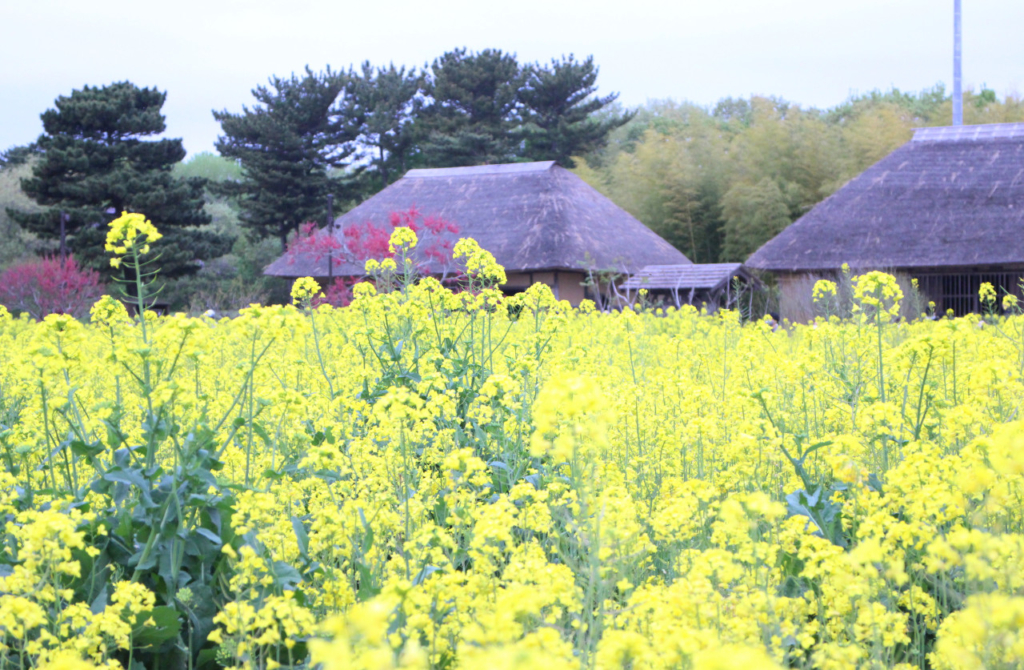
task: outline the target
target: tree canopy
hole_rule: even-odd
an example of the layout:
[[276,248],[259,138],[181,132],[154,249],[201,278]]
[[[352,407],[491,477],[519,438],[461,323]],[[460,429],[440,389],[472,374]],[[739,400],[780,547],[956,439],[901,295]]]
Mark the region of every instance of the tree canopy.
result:
[[515,56],[498,50],[486,49],[478,53],[470,53],[465,49],[455,49],[434,60],[423,89],[430,102],[420,117],[424,162],[431,167],[445,167],[516,161],[518,144],[514,131],[518,124],[519,94],[523,80],[523,72]]
[[362,108],[350,103],[351,75],[327,70],[318,74],[307,68],[303,76],[271,77],[268,85],[257,86],[252,92],[257,104],[238,113],[215,111],[214,116],[221,124],[223,133],[215,144],[221,155],[237,160],[243,169],[241,180],[218,183],[216,190],[237,198],[241,213],[240,221],[252,237],[278,237],[284,246],[288,235],[305,222],[323,218],[326,194],[342,189],[342,185],[332,178],[332,170],[347,167],[356,149],[354,145],[362,119]]
[[473,53],[463,47],[443,54],[423,69],[362,64],[358,70],[316,73],[307,68],[303,76],[271,77],[269,84],[252,90],[257,104],[238,113],[214,111],[223,131],[216,145],[221,155],[240,163],[242,178],[216,184],[216,191],[237,199],[243,225],[254,238],[276,237],[285,246],[288,236],[305,222],[320,220],[325,212],[325,194],[334,193],[343,206],[371,195],[414,167],[446,167],[551,159],[572,167],[574,156],[602,149],[610,132],[630,119],[630,113],[608,113],[617,95],[597,96],[598,69],[590,57],[579,62],[571,55],[544,65],[519,63],[515,55],[492,48]]
[[596,83],[598,71],[591,56],[577,62],[572,54],[559,60],[552,59],[549,66],[531,65],[526,67],[519,96],[522,106],[524,156],[532,160],[555,160],[565,167],[575,167],[574,157],[599,150],[603,147],[610,132],[630,120],[632,113],[597,115],[617,99],[617,93],[598,97]]
[[64,212],[68,247],[84,265],[109,273],[110,269],[104,249],[106,224],[112,212],[141,212],[159,225],[165,237],[156,244],[163,276],[174,277],[195,273],[203,260],[224,254],[230,246],[230,240],[203,228],[210,220],[203,210],[204,179],[176,179],[170,169],[186,156],[180,139],[147,139],[166,131],[161,109],[167,94],[154,88],[141,88],[127,81],[100,87],[84,87],[56,100],[55,107],[42,113],[44,133],[36,143],[39,158],[33,164],[32,175],[21,182],[22,191],[42,207],[39,211],[9,211],[10,215],[27,230],[44,239],[60,240],[60,216]]
[[368,61],[363,63],[360,72],[351,77],[350,106],[356,113],[351,114],[357,125],[358,141],[372,173],[376,173],[381,188],[385,187],[398,175],[404,173],[416,149],[416,133],[413,123],[423,107],[423,75],[414,68],[396,67],[392,63],[386,68],[376,68]]
[[[709,107],[670,101],[655,101],[640,109],[626,124],[610,132],[604,147],[585,153],[575,172],[697,262],[742,261],[771,237],[837,189],[912,137],[914,126],[949,125],[952,102],[941,85],[918,93],[875,91],[856,96],[831,109],[804,108],[777,97],[726,98]],[[991,90],[965,93],[965,124],[1024,121],[1024,100],[1013,95],[1000,99]],[[615,113],[615,104],[605,108]]]

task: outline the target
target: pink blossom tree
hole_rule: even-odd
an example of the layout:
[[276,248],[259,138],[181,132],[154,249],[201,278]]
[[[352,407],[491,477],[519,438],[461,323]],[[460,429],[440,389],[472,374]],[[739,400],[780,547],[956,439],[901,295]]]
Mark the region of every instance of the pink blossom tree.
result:
[[362,268],[366,261],[372,259],[379,261],[394,256],[388,249],[391,230],[405,226],[416,232],[419,239],[416,254],[419,258],[417,273],[439,275],[442,281],[448,280],[455,269],[452,253],[460,228],[455,224],[435,215],[424,215],[413,205],[409,210],[389,213],[388,224],[379,227],[371,221],[349,225],[337,236],[311,222],[304,224],[288,247],[287,255],[291,264],[301,257],[315,262],[328,258],[335,273],[346,264],[357,266],[360,274],[338,276],[325,290],[323,301],[336,306],[347,305],[351,298],[351,286],[362,278]]
[[9,308],[26,312],[35,319],[41,319],[50,314],[66,314],[83,319],[92,305],[103,293],[98,272],[85,268],[79,268],[72,255],[62,259],[56,255],[35,260],[19,263],[8,268],[0,276],[0,302]]

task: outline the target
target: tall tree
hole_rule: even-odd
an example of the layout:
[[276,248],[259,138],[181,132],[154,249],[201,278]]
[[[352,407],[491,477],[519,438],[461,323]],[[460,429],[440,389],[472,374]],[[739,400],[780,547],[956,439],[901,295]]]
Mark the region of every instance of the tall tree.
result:
[[782,231],[791,223],[790,208],[791,195],[784,192],[770,177],[765,177],[755,185],[736,183],[722,198],[723,215],[725,220],[722,261],[742,261],[766,242]]
[[386,68],[375,68],[368,62],[364,62],[359,75],[353,78],[350,100],[357,113],[351,115],[360,121],[358,129],[360,145],[365,148],[370,162],[370,171],[377,174],[381,188],[386,187],[395,176],[404,172],[415,149],[414,120],[421,110],[423,102],[421,91],[424,76],[415,69],[397,68],[392,63]]
[[595,96],[598,71],[591,56],[580,62],[571,54],[560,61],[553,59],[549,66],[533,65],[527,67],[524,84],[518,93],[523,106],[523,133],[525,141],[524,156],[532,160],[555,160],[565,167],[575,167],[574,157],[603,148],[611,131],[632,119],[633,113],[599,116],[595,114],[615,101],[619,95]]
[[728,185],[733,167],[727,152],[728,144],[716,120],[705,109],[692,105],[666,104],[647,109],[646,129],[638,141],[629,141],[628,150],[619,150],[607,166],[598,172],[606,178],[596,181],[600,190],[696,262],[718,262],[720,253],[722,224],[720,200]]
[[344,184],[332,177],[330,170],[346,167],[353,153],[363,114],[355,100],[349,100],[351,73],[331,72],[315,73],[307,67],[304,76],[270,77],[269,86],[259,86],[251,92],[258,103],[253,108],[243,107],[242,113],[212,112],[224,131],[215,144],[221,155],[238,160],[244,170],[242,180],[217,184],[217,191],[238,197],[242,224],[253,238],[276,237],[286,246],[288,235],[305,222],[319,219],[323,216],[325,195],[344,190]]
[[509,162],[516,158],[519,141],[513,132],[518,123],[518,96],[523,78],[522,71],[514,54],[507,54],[499,50],[486,49],[478,53],[469,53],[463,48],[447,52],[433,62],[423,91],[433,100],[420,116],[419,129],[424,138],[422,146],[425,162],[431,166],[446,167]]
[[167,94],[154,88],[140,88],[127,81],[102,87],[87,87],[56,99],[55,108],[42,113],[44,133],[36,143],[41,156],[34,165],[31,177],[22,181],[22,191],[45,209],[37,212],[9,212],[24,228],[45,239],[59,240],[61,212],[66,213],[65,225],[68,247],[84,265],[106,272],[110,270],[104,249],[106,224],[110,212],[142,212],[159,227],[165,236],[155,246],[160,255],[161,274],[165,277],[183,276],[199,270],[199,261],[222,255],[230,249],[230,239],[201,228],[211,220],[203,210],[204,179],[181,180],[174,177],[170,169],[186,155],[180,139],[144,139],[165,132],[165,118],[160,112]]

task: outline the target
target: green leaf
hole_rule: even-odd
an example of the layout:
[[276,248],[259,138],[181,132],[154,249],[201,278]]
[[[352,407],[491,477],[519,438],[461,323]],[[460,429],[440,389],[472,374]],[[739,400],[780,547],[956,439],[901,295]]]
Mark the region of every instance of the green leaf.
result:
[[825,491],[819,487],[814,492],[809,494],[803,489],[794,492],[786,496],[789,517],[803,515],[817,527],[819,535],[827,539],[837,546],[846,547],[847,543],[842,528],[842,508],[830,500],[833,490]]
[[133,644],[135,648],[154,648],[177,636],[181,628],[181,623],[178,612],[173,607],[160,606],[148,611],[140,612],[136,617],[132,632]]
[[254,423],[253,428],[254,432],[259,436],[266,446],[271,446],[271,440],[267,432],[261,425]]
[[291,521],[296,537],[301,556],[307,559],[308,555],[309,539],[303,523],[301,519],[295,516],[291,516]]
[[198,655],[195,666],[196,670],[202,670],[207,667],[212,668],[219,668],[221,667],[217,659],[217,649],[202,649]]
[[221,538],[215,533],[205,528],[200,527],[196,529],[196,533],[201,536],[208,540],[216,546],[218,547],[221,546]]
[[94,443],[90,445],[80,440],[72,440],[69,446],[74,454],[90,460],[103,453],[106,449],[105,445],[99,442]]
[[441,570],[439,567],[431,565],[427,565],[417,574],[413,581],[413,586],[419,586],[429,578],[433,574]]
[[296,586],[302,582],[302,577],[296,568],[284,562],[278,561],[273,564],[272,572],[274,579],[275,585],[285,590],[294,590]]
[[358,601],[364,602],[379,594],[381,589],[374,586],[373,581],[372,574],[367,566],[362,563],[358,563],[357,568],[359,575],[359,588],[357,594]]
[[104,584],[90,606],[90,611],[95,615],[101,614],[106,608],[108,596],[108,589],[107,584]]

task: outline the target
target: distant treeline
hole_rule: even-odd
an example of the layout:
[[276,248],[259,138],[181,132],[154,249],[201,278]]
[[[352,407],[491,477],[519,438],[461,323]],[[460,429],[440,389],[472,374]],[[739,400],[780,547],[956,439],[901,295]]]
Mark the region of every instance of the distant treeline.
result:
[[[952,102],[941,85],[915,94],[895,90],[857,95],[828,110],[804,108],[778,98],[725,99],[710,107],[667,101],[648,103],[626,124],[612,132],[604,148],[584,154],[575,172],[697,262],[742,261],[758,247],[849,180],[911,138],[914,126],[950,125]],[[1000,100],[992,90],[965,93],[964,124],[980,124],[1024,121],[1024,100],[1012,95]]]
[[0,227],[11,234],[0,239],[0,266],[34,252],[51,253],[60,245],[106,279],[117,279],[105,256],[103,223],[122,210],[146,213],[165,235],[157,244],[161,277],[175,280],[167,295],[177,305],[204,291],[214,296],[230,280],[248,300],[263,283],[261,267],[284,250],[290,235],[306,221],[325,221],[327,196],[334,195],[336,214],[379,191],[410,168],[458,166],[551,159],[572,168],[575,156],[601,152],[610,132],[629,121],[632,112],[608,110],[617,95],[597,95],[598,68],[590,57],[580,60],[571,55],[545,63],[520,63],[515,55],[491,49],[475,52],[455,48],[421,69],[364,63],[358,68],[275,76],[253,90],[253,103],[240,109],[212,111],[222,130],[215,146],[220,156],[202,155],[187,164],[181,140],[161,137],[166,128],[162,109],[167,93],[125,81],[97,87],[85,86],[60,96],[41,115],[44,132],[34,144],[0,153],[0,187],[4,192]]
[[257,104],[240,112],[214,111],[223,131],[215,147],[222,156],[237,160],[244,170],[241,180],[227,183],[220,191],[237,199],[243,225],[256,237],[277,237],[283,242],[303,222],[322,219],[324,198],[329,192],[350,205],[376,192],[413,167],[447,167],[553,159],[570,168],[574,165],[573,157],[602,150],[609,132],[629,121],[632,113],[606,111],[617,95],[597,96],[597,69],[592,58],[577,60],[572,55],[546,63],[521,64],[514,54],[488,49],[474,53],[458,48],[439,57],[422,69],[364,64],[358,70],[313,72],[270,79],[269,84],[252,90]]
[[[836,189],[911,137],[914,126],[949,124],[952,102],[941,85],[915,94],[895,90],[857,95],[830,110],[804,108],[778,98],[726,99],[707,107],[685,102],[657,101],[633,110],[616,103],[616,94],[598,95],[598,69],[592,58],[563,57],[546,63],[520,63],[512,53],[455,49],[421,68],[373,65],[271,77],[267,84],[255,87],[251,105],[212,112],[221,125],[216,154],[204,153],[185,159],[181,141],[163,138],[165,93],[125,82],[73,91],[42,114],[45,132],[33,145],[0,151],[0,268],[22,257],[54,251],[64,217],[68,248],[87,265],[109,275],[99,223],[120,209],[146,212],[166,231],[163,277],[177,277],[167,294],[172,304],[228,307],[283,290],[262,275],[262,268],[281,253],[294,230],[307,221],[325,222],[327,194],[334,195],[336,214],[373,195],[410,169],[553,159],[568,167],[697,262],[739,261]],[[965,124],[1024,121],[1024,101],[1013,95],[1000,100],[992,90],[966,93]]]

